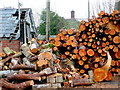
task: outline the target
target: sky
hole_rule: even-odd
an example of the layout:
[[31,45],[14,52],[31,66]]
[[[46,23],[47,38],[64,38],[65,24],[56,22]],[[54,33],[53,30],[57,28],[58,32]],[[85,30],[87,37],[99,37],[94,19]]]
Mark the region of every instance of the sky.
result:
[[[51,9],[50,7],[51,10],[56,12],[58,15],[63,17],[67,19],[69,19],[71,16],[70,11],[74,10],[75,12],[75,18],[87,18],[88,16],[88,0],[54,0],[50,0],[50,5]],[[39,22],[39,17],[40,19],[39,15],[40,15],[42,10],[45,8],[46,8],[46,1],[48,0],[19,0],[19,1],[22,5],[21,8],[32,8],[32,13],[33,11],[34,17],[36,22]],[[9,7],[18,8],[18,0],[0,0],[0,8],[7,7]],[[93,11],[95,8],[99,8],[97,6],[97,3],[101,3],[101,4],[105,1],[110,2],[108,1],[112,1],[110,0],[89,0],[90,1],[90,5],[91,9],[90,10],[92,9]],[[113,1],[115,0],[112,0]]]

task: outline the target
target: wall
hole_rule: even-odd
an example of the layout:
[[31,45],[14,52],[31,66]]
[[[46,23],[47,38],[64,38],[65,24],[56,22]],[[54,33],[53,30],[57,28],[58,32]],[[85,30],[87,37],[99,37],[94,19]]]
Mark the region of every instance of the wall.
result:
[[12,40],[10,43],[10,40],[1,40],[0,43],[0,52],[3,52],[3,48],[5,47],[9,47],[9,48],[14,50],[15,51],[19,52],[20,50],[20,41],[18,40]]

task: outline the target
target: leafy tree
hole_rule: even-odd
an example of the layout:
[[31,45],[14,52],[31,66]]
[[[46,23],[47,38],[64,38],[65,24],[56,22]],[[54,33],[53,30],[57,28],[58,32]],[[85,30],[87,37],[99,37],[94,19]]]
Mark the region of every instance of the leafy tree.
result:
[[[68,22],[62,17],[58,16],[58,14],[54,13],[56,12],[50,11],[50,34],[52,35],[56,35],[58,33],[59,29],[60,29],[67,25]],[[46,33],[46,10],[45,8],[42,12],[40,18],[41,16],[41,22],[39,27],[38,28],[38,29],[40,33],[40,34],[45,35]]]

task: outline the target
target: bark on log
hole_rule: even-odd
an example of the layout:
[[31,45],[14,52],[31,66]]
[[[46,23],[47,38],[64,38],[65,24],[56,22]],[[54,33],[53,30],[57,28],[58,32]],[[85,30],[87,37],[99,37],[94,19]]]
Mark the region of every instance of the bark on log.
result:
[[15,67],[14,65],[12,69],[15,70],[23,69],[24,70],[35,70],[35,65],[15,65]]
[[14,84],[6,81],[7,80],[1,79],[0,80],[1,86],[8,89],[23,89],[32,85],[34,85],[34,81],[32,80],[23,82],[18,84]]

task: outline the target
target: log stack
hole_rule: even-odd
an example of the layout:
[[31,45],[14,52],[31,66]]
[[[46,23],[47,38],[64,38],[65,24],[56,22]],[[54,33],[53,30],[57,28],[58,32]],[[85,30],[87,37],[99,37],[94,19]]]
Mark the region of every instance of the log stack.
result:
[[[81,74],[88,74],[88,71],[92,69],[93,70],[98,69],[98,71],[103,72],[97,68],[107,67],[103,65],[106,65],[108,61],[108,63],[110,67],[110,74],[113,73],[120,73],[119,65],[120,59],[120,15],[117,10],[114,10],[113,13],[109,14],[102,11],[98,14],[100,16],[98,17],[93,19],[88,22],[84,21],[81,21],[81,25],[80,23],[79,28],[80,30],[71,29],[65,30],[60,30],[60,33],[56,36],[55,41],[55,45],[61,53],[61,58],[73,61],[75,64],[74,66],[76,67],[78,72]],[[100,78],[104,78],[102,81],[107,77],[107,73],[102,75],[103,76],[105,76],[106,74],[106,77],[102,77]],[[109,55],[105,52],[108,51],[110,55]],[[112,57],[112,62],[111,59],[111,58],[108,57]],[[99,72],[95,72],[93,73],[97,73]],[[104,74],[106,72],[105,70]],[[111,67],[110,65],[111,63]],[[99,81],[98,79],[97,81]]]
[[65,88],[66,87],[70,87],[78,85],[84,85],[93,84],[93,80],[96,82],[100,82],[105,80],[107,81],[111,81],[112,79],[112,75],[115,73],[120,73],[120,23],[119,25],[120,19],[120,15],[115,9],[112,14],[108,14],[102,11],[98,14],[100,16],[87,22],[82,20],[79,26],[79,30],[74,29],[70,29],[66,30],[62,29],[59,31],[61,32],[56,35],[56,38],[49,38],[49,41],[46,41],[38,40],[34,38],[26,44],[21,45],[21,50],[20,52],[16,52],[9,48],[10,47],[6,47],[2,50],[5,51],[0,53],[0,83],[3,88],[12,89],[20,88],[25,89],[23,88],[28,89],[32,87],[35,88],[35,87],[39,88],[44,87],[45,89],[48,85],[49,88],[61,88],[63,84]]

